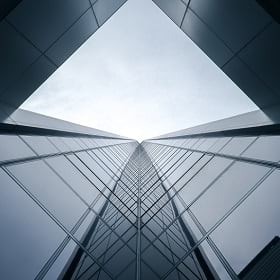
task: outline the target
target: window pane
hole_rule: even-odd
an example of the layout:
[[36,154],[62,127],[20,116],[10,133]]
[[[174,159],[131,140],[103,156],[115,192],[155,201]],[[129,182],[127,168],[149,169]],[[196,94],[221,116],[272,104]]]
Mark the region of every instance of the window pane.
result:
[[209,148],[208,151],[213,152],[218,152],[229,142],[231,138],[229,137],[220,137],[222,138],[217,138],[217,140],[214,144],[214,145]]
[[253,141],[256,137],[234,137],[229,142],[220,152],[220,153],[232,155],[236,155],[237,156],[241,154]]
[[105,170],[96,162],[100,161],[97,157],[93,159],[93,155],[92,158],[88,153],[84,152],[80,152],[78,153],[77,154],[80,159],[81,159],[84,164],[86,164],[93,173],[96,174],[97,177],[103,181],[103,183],[108,185],[110,181],[111,182],[112,182],[112,178],[105,172],[106,168]]
[[0,206],[1,234],[1,245],[0,256],[1,262],[0,271],[1,279],[34,279],[37,274],[59,245],[66,236],[66,235],[36,204],[13,180],[0,168],[0,182],[1,187]]
[[264,247],[276,236],[280,236],[280,229],[279,216],[280,210],[279,203],[280,191],[279,187],[280,177],[280,171],[278,170],[272,173],[234,212],[230,215],[212,235],[213,240],[230,263],[237,273],[239,273]]
[[74,167],[72,163],[64,157],[62,156],[58,156],[60,157],[53,157],[46,160],[48,164],[53,167],[55,171],[59,173],[59,174],[77,193],[90,205],[93,201],[100,193],[93,184],[92,184],[80,173],[78,169]]
[[[101,164],[104,168],[105,169],[111,174],[116,172],[117,170],[117,168],[110,162],[110,158],[104,156],[104,151],[100,152],[102,151],[96,149],[89,153],[98,161],[102,163]],[[115,161],[115,158],[114,159]]]
[[70,230],[86,210],[86,206],[74,193],[46,164],[42,161],[34,161],[26,163],[9,166],[8,168],[26,188],[28,188],[44,205],[48,209]]
[[184,157],[184,161],[178,166],[176,166],[176,170],[175,170],[170,174],[168,178],[168,182],[172,185],[185,173],[204,155],[200,153],[192,152],[194,153],[187,153],[186,157],[185,155]]
[[96,215],[91,211],[90,211],[78,229],[75,234],[75,237],[80,240],[84,237],[85,233],[89,227],[94,222]]
[[180,178],[181,177],[176,178],[179,179],[175,184],[174,186],[173,186],[175,190],[179,191],[192,177],[196,176],[196,175],[207,163],[210,160],[211,156],[205,155],[197,161],[191,168],[186,170],[187,172]]
[[206,257],[210,262],[212,266],[212,269],[214,269],[214,273],[218,273],[217,274],[220,278],[217,277],[217,279],[229,280],[232,279],[227,272],[223,265],[213,251],[209,245],[205,240],[199,247],[204,257]]
[[58,257],[47,273],[43,279],[46,280],[60,279],[57,277],[59,277],[62,271],[66,265],[68,263],[69,259],[77,246],[75,242],[71,240],[67,245],[62,252]]
[[[196,201],[196,203],[190,208],[196,216],[200,222],[207,230],[215,223],[236,203],[248,191],[268,172],[269,168],[257,165],[241,162],[237,162],[232,166]],[[243,175],[245,171],[246,176]],[[211,210],[209,214],[209,209]]]
[[183,188],[179,193],[185,202],[187,204],[188,204],[200,194],[205,188],[211,184],[211,183],[232,161],[223,158],[217,157],[215,157]]
[[207,138],[199,147],[198,149],[204,151],[208,151],[208,149],[209,149],[217,142],[217,138]]
[[65,137],[62,138],[63,142],[67,143],[65,144],[70,147],[71,151],[81,150],[82,148],[76,140],[75,138]]
[[277,162],[280,160],[280,148],[279,150],[280,144],[280,136],[265,136],[263,137],[259,137],[253,145],[247,149],[243,155],[243,156],[252,158],[256,158],[262,160],[272,161]]
[[70,147],[67,146],[63,141],[61,137],[48,137],[48,138],[55,146],[59,151],[63,152],[67,152],[71,151]]
[[22,158],[35,156],[34,152],[17,136],[13,135],[0,135],[0,161],[10,160]]
[[58,152],[58,150],[46,137],[42,136],[22,136],[22,137],[32,148],[36,153],[40,155],[56,153]]

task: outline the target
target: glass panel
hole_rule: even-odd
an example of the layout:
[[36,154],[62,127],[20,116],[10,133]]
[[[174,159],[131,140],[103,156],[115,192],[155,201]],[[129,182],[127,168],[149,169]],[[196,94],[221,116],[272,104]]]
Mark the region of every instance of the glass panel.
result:
[[81,150],[82,148],[78,143],[75,138],[65,137],[62,138],[63,142],[67,143],[65,144],[70,147],[71,151]]
[[94,173],[99,178],[106,184],[113,180],[112,179],[108,173],[106,173],[107,169],[106,171],[96,162],[100,161],[97,157],[93,159],[93,156],[90,156],[88,153],[84,152],[79,152],[81,153],[77,153],[78,157],[82,160],[82,162],[88,166]]
[[205,139],[204,138],[200,138],[192,147],[192,149],[196,149],[200,150],[200,146],[204,143]]
[[232,155],[239,155],[251,144],[256,137],[234,137],[220,152],[220,153]]
[[[90,154],[98,161],[102,163],[100,164],[111,174],[116,172],[117,170],[117,169],[112,163],[112,159],[111,161],[109,156],[109,158],[104,156],[104,151],[102,151],[95,149],[97,150],[93,150]],[[112,154],[112,151],[111,152]],[[114,159],[115,161],[115,158]]]
[[[173,172],[177,173],[175,172],[181,171],[178,175],[178,176],[183,172],[184,168],[183,166],[182,168],[182,163],[184,166],[184,162],[186,165],[186,161],[190,158],[190,162],[192,158],[192,155],[191,157],[192,152],[188,151],[177,161],[171,166],[169,168],[165,173],[163,177],[164,179],[167,175],[168,176],[174,173]],[[166,161],[169,163],[169,160]]]
[[81,148],[82,149],[88,149],[88,147],[84,142],[82,138],[79,138],[75,137],[75,142],[77,142]]
[[[128,266],[120,275],[117,279],[120,280],[135,279],[136,271],[136,262],[134,262]],[[145,279],[149,279],[151,278],[147,278]]]
[[203,156],[203,154],[194,152],[190,154],[188,153],[186,158],[184,155],[184,161],[178,166],[177,166],[176,170],[171,173],[168,178],[168,182],[172,185],[185,173],[199,160],[199,158]]
[[82,141],[86,144],[87,148],[92,148],[96,147],[96,145],[92,140],[91,138],[81,138]]
[[[212,235],[213,240],[227,259],[236,272],[239,273],[274,237],[280,235],[279,212],[280,214],[279,201],[280,191],[279,187],[280,177],[280,171],[276,170],[230,215]],[[272,258],[270,263],[273,263]]]
[[211,156],[205,155],[202,158],[193,165],[189,166],[192,168],[184,170],[187,171],[183,176],[184,177],[176,177],[177,181],[173,187],[174,189],[178,191],[179,190],[194,176],[199,172],[199,170],[203,168],[211,158]]
[[232,279],[220,261],[207,242],[208,241],[204,241],[199,247],[200,250],[204,258],[209,266],[214,275],[215,279],[229,280]]
[[62,252],[58,257],[47,273],[43,279],[46,280],[60,279],[58,278],[65,267],[74,251],[77,246],[75,242],[71,240],[70,241],[66,246]]
[[1,234],[1,248],[0,252],[1,266],[0,271],[1,275],[1,279],[34,279],[37,274],[59,245],[66,236],[66,235],[36,204],[11,178],[0,169],[0,182],[1,187],[0,206]]
[[[129,265],[136,257],[135,253],[129,248],[126,246],[124,246],[118,251],[106,262],[105,267],[108,270],[115,276],[117,275]],[[108,253],[107,251],[106,254]]]
[[280,136],[263,136],[265,137],[260,137],[256,140],[254,144],[249,147],[244,153],[243,155],[244,157],[255,158],[262,160],[277,162],[280,160],[280,148],[279,150],[280,144]]
[[[269,170],[269,168],[257,165],[241,162],[237,162],[232,166],[196,201],[196,202],[191,208],[191,209],[200,222],[207,230],[223,216],[235,203],[260,180]],[[244,172],[246,172],[246,176],[243,176]],[[209,213],[209,209],[211,209],[210,215]]]
[[58,151],[54,145],[46,138],[48,137],[40,136],[21,136],[31,147],[38,155],[50,154],[57,153]]
[[218,152],[229,142],[231,138],[229,137],[223,137],[221,138],[217,138],[217,140],[214,145],[209,148],[208,151],[211,152]]
[[202,233],[201,233],[196,225],[192,219],[189,215],[189,214],[186,210],[184,214],[182,214],[182,218],[185,222],[188,228],[192,234],[192,235],[195,240],[199,240],[202,236]]
[[26,188],[32,192],[44,205],[47,208],[70,230],[86,210],[86,206],[74,193],[46,164],[42,161],[36,161],[10,166],[8,168]]
[[91,224],[92,226],[92,222],[93,223],[96,216],[92,211],[90,211],[80,226],[75,234],[75,237],[80,240],[81,239],[85,236],[84,235],[88,229]]
[[63,156],[58,156],[60,157],[56,157],[48,158],[46,161],[73,189],[90,205],[93,201],[100,193],[89,181],[80,173],[78,169],[74,167],[72,163]]
[[152,245],[151,244],[142,254],[142,258],[156,273],[162,277],[165,273],[166,273],[172,268],[172,264],[169,262],[168,258],[163,255],[157,248]]
[[207,150],[209,149],[217,142],[217,138],[208,138],[199,146],[199,150],[205,151],[209,151]]
[[67,152],[71,151],[70,147],[66,145],[63,141],[61,137],[48,137],[48,138],[55,146],[59,151],[63,152]]
[[75,166],[79,170],[84,174],[99,191],[102,191],[106,186],[103,182],[98,179],[93,172],[90,167],[88,167],[74,155],[71,155],[67,156]]
[[199,141],[200,139],[198,138],[193,138],[189,139],[189,140],[185,142],[183,146],[186,148],[192,149],[197,142],[201,142]]
[[200,194],[206,187],[210,185],[212,181],[216,179],[216,178],[232,161],[222,158],[219,157],[215,157],[182,189],[179,193],[181,197],[182,197],[186,204],[188,204]]
[[12,135],[0,135],[0,161],[11,160],[22,158],[35,156],[35,154],[18,136]]
[[[161,163],[157,163],[159,164],[160,171],[159,169],[160,172],[158,173],[163,174],[178,161],[179,161],[182,156],[186,153],[188,152],[185,150],[178,150],[178,152],[177,152],[169,159],[167,164],[163,164],[163,166]],[[163,162],[165,162],[164,160]]]

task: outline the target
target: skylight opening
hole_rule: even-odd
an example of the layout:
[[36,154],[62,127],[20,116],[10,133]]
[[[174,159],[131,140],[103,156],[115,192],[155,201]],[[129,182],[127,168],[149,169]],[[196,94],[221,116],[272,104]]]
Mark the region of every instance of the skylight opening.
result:
[[180,30],[151,0],[130,0],[111,18],[43,84],[38,89],[20,108],[119,134],[136,139],[140,141],[158,135],[258,109],[256,105]]

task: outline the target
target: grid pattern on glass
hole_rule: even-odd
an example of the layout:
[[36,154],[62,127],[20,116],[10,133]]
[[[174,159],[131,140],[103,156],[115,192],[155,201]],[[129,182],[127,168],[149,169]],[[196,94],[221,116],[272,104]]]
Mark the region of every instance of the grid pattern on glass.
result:
[[[139,279],[238,279],[252,267],[252,259],[279,235],[279,227],[268,219],[274,219],[280,213],[276,198],[279,194],[277,184],[279,177],[279,162],[265,143],[273,143],[272,148],[277,146],[278,137],[272,136],[246,137],[210,137],[157,140],[146,141],[139,145],[136,141],[86,137],[29,136],[15,135],[19,149],[23,147],[28,153],[18,153],[18,157],[6,157],[0,164],[3,175],[11,181],[15,189],[26,196],[32,203],[35,212],[44,214],[60,233],[61,238],[50,240],[52,247],[38,258],[38,266],[31,269],[19,267],[27,275],[37,275],[36,279]],[[253,219],[255,203],[262,200],[265,204],[258,213],[259,217],[263,216],[266,221],[266,232],[261,231],[263,223],[261,219]],[[242,226],[245,218],[254,222],[252,226]],[[245,241],[237,238],[241,227]],[[42,219],[42,228],[47,227],[47,220]],[[237,239],[232,248],[232,233]],[[255,243],[249,239],[254,230]],[[34,248],[33,256],[40,252]],[[28,230],[23,227],[23,232]],[[250,241],[252,246],[248,247]]]
[[[9,269],[8,265],[0,267],[1,273],[7,279],[22,277],[32,279],[57,279],[64,268],[75,253],[82,249],[100,268],[101,264],[91,252],[84,247],[84,237],[99,216],[100,209],[105,205],[106,199],[112,191],[109,186],[117,181],[117,177],[123,169],[133,151],[138,144],[134,141],[129,140],[86,137],[68,137],[33,135],[21,135],[1,134],[1,143],[11,143],[15,146],[13,151],[2,155],[6,155],[0,163],[2,193],[1,197],[6,200],[2,205],[6,210],[2,212],[2,220],[6,225],[7,231],[18,228],[19,235],[14,233],[15,239],[22,244],[16,251],[12,244],[10,251],[11,255],[17,255],[26,260],[24,265],[17,265],[17,270]],[[70,160],[72,156],[97,179],[98,177],[98,185],[89,178]],[[79,157],[82,152],[95,161],[95,166],[89,165]],[[27,251],[28,242],[32,240],[38,246],[30,246]],[[45,246],[39,244],[39,236],[45,240]],[[106,155],[102,159],[93,153],[98,150],[98,154]],[[7,212],[8,207],[4,206],[10,204],[12,209]],[[104,273],[111,274],[104,266]],[[23,213],[19,215],[21,206]],[[8,256],[6,248],[3,252]]]
[[[275,222],[275,215],[279,215],[279,209],[274,202],[272,196],[277,196],[276,182],[280,165],[277,157],[278,151],[274,148],[280,144],[278,136],[260,135],[262,136],[226,137],[185,137],[184,140],[160,139],[145,141],[143,145],[159,174],[166,190],[156,203],[160,203],[166,194],[170,197],[167,203],[159,207],[167,207],[168,202],[174,202],[178,211],[178,216],[182,218],[194,241],[190,250],[183,255],[176,263],[176,269],[197,249],[211,262],[211,268],[215,273],[215,277],[223,279],[239,279],[244,276],[244,271],[257,269],[252,267],[271,243],[279,236],[280,230],[274,222],[268,222],[270,218]],[[163,171],[164,161],[159,156],[158,151],[165,152],[170,149],[183,151],[190,154],[171,172]],[[152,216],[146,221],[147,225],[156,218],[159,212],[154,210]],[[168,279],[175,269],[171,269],[164,275],[163,279]],[[245,232],[247,239],[240,238],[240,232]],[[175,161],[178,153],[174,152],[174,156],[170,160]],[[169,229],[175,220],[164,226]],[[154,204],[149,211],[155,209]],[[257,219],[254,213],[259,213]],[[266,225],[264,231],[261,225]],[[255,202],[259,200],[259,207]],[[251,220],[254,224],[247,224]],[[231,241],[233,235],[235,243]],[[248,238],[254,236],[253,240]]]
[[[135,150],[117,180],[98,216],[87,235],[85,247],[99,262],[94,261],[84,252],[78,254],[75,262],[70,263],[64,278],[79,279],[105,279],[106,268],[111,274],[112,279],[150,279],[162,279],[173,267],[176,272],[172,272],[172,279],[211,279],[212,274],[199,249],[192,252],[178,267],[176,264],[184,254],[190,250],[194,244],[194,240],[189,238],[190,233],[184,224],[182,219],[178,217],[178,210],[166,189],[162,175],[159,174],[143,146],[139,145]],[[166,153],[161,149],[154,149],[155,154],[162,159],[160,155],[163,151],[166,156],[172,158],[173,165],[165,160],[163,174],[171,174],[175,166],[180,165],[190,155],[185,152],[175,152],[170,148]]]

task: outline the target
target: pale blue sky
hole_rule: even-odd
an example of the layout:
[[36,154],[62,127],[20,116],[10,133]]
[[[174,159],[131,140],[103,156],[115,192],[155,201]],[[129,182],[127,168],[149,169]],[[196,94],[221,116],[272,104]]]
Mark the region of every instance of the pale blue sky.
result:
[[21,108],[119,134],[139,140],[223,118],[258,109],[237,86],[211,61],[151,0],[130,0],[73,55],[23,104]]

